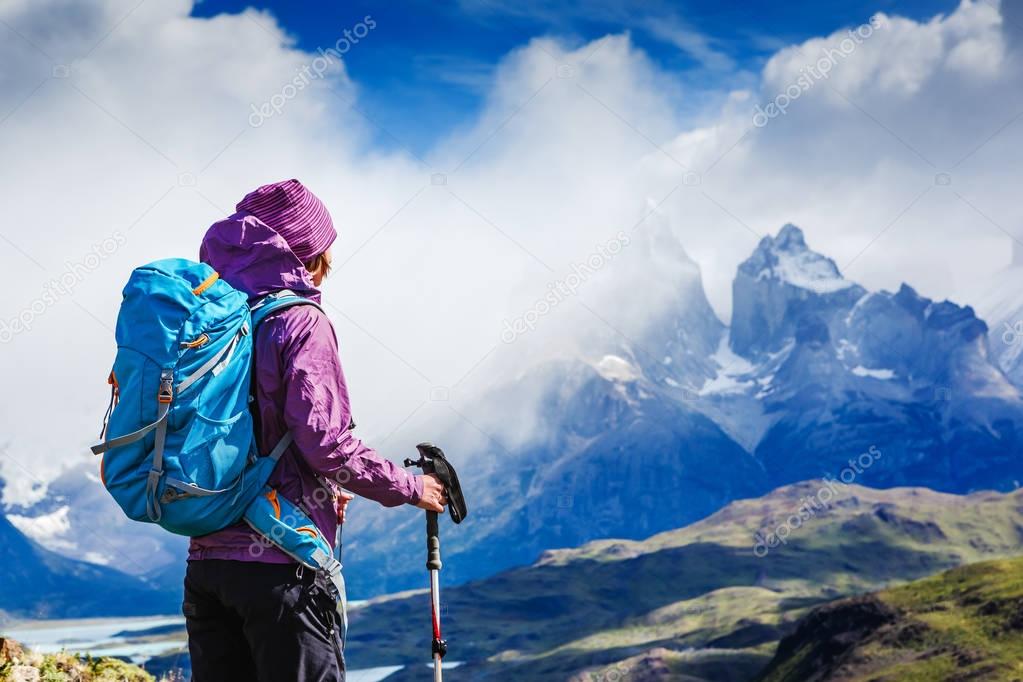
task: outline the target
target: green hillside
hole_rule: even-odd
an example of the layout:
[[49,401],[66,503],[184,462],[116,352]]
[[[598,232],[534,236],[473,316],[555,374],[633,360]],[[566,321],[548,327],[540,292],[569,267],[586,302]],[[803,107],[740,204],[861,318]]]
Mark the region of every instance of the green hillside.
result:
[[[139,667],[113,658],[102,657],[98,658],[84,657],[67,653],[48,654],[44,655],[25,650],[19,643],[0,637],[0,682],[26,682],[30,681],[47,682],[157,682],[154,677]],[[180,682],[179,677],[163,677],[158,682]]]
[[[934,574],[954,566],[1017,554],[1023,534],[1023,493],[956,496],[909,488],[878,491],[857,486],[839,486],[830,506],[798,522],[785,543],[758,557],[753,552],[755,532],[782,524],[823,488],[820,481],[784,487],[762,498],[736,502],[699,523],[641,541],[598,541],[577,549],[549,552],[533,565],[444,591],[446,628],[453,659],[467,662],[450,673],[450,679],[602,679],[677,679],[681,676],[716,681],[751,679],[772,659],[778,641],[809,608],[844,596],[868,592]],[[348,652],[352,668],[422,662],[429,649],[428,606],[424,592],[379,599],[353,613]],[[416,679],[418,666],[389,679]]]
[[812,611],[780,645],[777,654],[761,679],[765,682],[792,682],[892,680],[911,682],[946,682],[956,680],[1023,680],[1023,558],[974,564],[879,593],[841,600]]

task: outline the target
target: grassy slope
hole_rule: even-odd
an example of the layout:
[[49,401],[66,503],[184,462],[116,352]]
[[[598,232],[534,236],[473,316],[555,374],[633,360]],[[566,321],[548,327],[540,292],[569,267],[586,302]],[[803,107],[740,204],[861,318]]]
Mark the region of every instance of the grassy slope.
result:
[[[974,564],[870,596],[840,601],[811,613],[797,631],[782,643],[779,653],[762,679],[766,682],[810,682],[814,680],[895,680],[911,682],[948,682],[958,680],[1023,680],[1023,558]],[[881,622],[865,628],[862,615],[867,605]]]
[[[820,490],[817,482],[785,487],[759,499],[736,502],[704,521],[641,541],[600,541],[572,550],[549,552],[536,564],[444,591],[446,630],[454,659],[471,662],[451,673],[451,679],[511,678],[528,672],[530,679],[562,680],[585,669],[600,670],[607,666],[646,665],[708,679],[725,679],[722,667],[748,679],[771,658],[775,643],[810,606],[842,596],[871,591],[963,564],[1017,553],[1023,531],[1023,494],[952,496],[921,489],[872,490],[856,486],[843,487],[829,512],[816,514],[793,533],[787,544],[758,559],[752,552],[753,534],[761,528],[772,528],[799,509],[803,498]],[[375,602],[353,614],[348,653],[353,667],[419,662],[429,650],[427,597],[417,594]],[[692,647],[711,651],[682,653]]]

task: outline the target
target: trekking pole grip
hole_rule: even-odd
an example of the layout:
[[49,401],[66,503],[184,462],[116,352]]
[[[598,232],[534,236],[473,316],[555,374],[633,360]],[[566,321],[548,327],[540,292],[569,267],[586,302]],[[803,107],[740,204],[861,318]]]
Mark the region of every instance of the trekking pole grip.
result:
[[427,529],[427,545],[428,555],[427,566],[428,570],[440,570],[442,566],[440,551],[438,512],[426,511]]

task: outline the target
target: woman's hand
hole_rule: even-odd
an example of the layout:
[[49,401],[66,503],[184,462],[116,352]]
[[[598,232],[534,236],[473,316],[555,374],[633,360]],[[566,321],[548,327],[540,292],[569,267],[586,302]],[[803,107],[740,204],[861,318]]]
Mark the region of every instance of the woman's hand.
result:
[[419,508],[439,513],[444,511],[444,507],[448,502],[446,493],[443,485],[435,474],[418,476],[422,480],[423,490],[420,500],[416,505]]
[[339,524],[343,524],[345,520],[346,509],[348,504],[354,499],[354,495],[342,489],[339,493],[337,500],[337,515]]

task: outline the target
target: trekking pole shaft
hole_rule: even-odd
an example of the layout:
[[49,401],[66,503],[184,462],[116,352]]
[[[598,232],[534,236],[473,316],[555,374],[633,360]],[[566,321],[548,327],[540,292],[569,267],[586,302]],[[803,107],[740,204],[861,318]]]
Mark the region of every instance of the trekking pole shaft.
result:
[[441,637],[440,612],[439,581],[439,572],[436,570],[430,570],[431,588],[431,598],[433,617],[434,645],[433,649],[434,669],[434,678],[435,682],[442,682],[442,661],[444,650],[438,644],[443,641]]
[[446,644],[442,638],[441,623],[439,573],[442,566],[440,551],[438,513],[428,511],[426,515],[427,523],[427,548],[428,552],[427,567],[430,575],[431,603],[433,634],[432,652],[434,661],[434,682],[442,682],[442,659],[446,651]]

